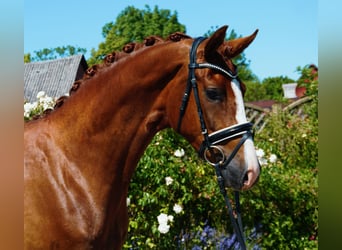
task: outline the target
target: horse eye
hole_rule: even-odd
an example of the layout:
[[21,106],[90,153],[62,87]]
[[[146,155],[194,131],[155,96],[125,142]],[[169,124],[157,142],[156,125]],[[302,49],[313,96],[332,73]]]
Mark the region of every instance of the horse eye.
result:
[[209,100],[212,101],[218,102],[219,101],[223,101],[224,97],[223,93],[217,89],[207,89],[206,91],[206,95]]

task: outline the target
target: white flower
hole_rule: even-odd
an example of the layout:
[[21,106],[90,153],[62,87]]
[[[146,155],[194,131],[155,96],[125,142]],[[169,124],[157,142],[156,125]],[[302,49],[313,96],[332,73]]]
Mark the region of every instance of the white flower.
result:
[[257,149],[256,152],[257,157],[262,158],[265,154],[265,152],[261,149]]
[[25,103],[24,106],[24,112],[29,112],[31,110],[32,104],[28,102],[29,103]]
[[264,166],[262,165],[267,165],[267,160],[264,158],[260,158],[259,161],[260,165],[261,165]]
[[45,97],[40,99],[41,104],[43,105],[43,109],[45,110],[49,108],[53,108],[54,104],[54,101],[52,97],[45,96]]
[[25,103],[24,106],[24,117],[30,117],[32,111],[33,111],[38,107],[38,103],[36,102],[32,102],[34,103]]
[[167,224],[168,220],[168,215],[163,213],[161,213],[157,218],[159,224]]
[[172,215],[168,215],[168,221],[173,222],[174,217]]
[[184,149],[180,148],[182,149],[178,149],[174,152],[174,156],[179,157],[179,158],[183,157],[185,153]]
[[44,91],[40,91],[41,92],[38,92],[36,97],[38,98],[36,99],[40,99],[46,96],[45,92]]
[[45,103],[53,103],[54,102],[52,97],[47,96],[45,97],[41,100]]
[[168,232],[170,228],[170,225],[166,224],[168,223],[168,221],[172,222],[174,217],[172,215],[168,215],[163,213],[161,213],[157,218],[159,224],[158,228],[159,232],[164,234]]
[[183,209],[182,206],[178,205],[180,204],[175,204],[173,207],[173,211],[177,214],[181,213]]
[[272,163],[276,162],[277,158],[278,157],[274,154],[271,154],[269,158],[269,161]]
[[308,135],[304,133],[303,135],[302,133],[302,138],[308,137],[306,136]]
[[165,181],[167,186],[171,185],[173,181],[174,180],[170,177],[165,177]]
[[170,228],[170,226],[166,224],[160,224],[158,227],[158,231],[163,234],[169,233],[168,232]]
[[31,112],[31,111],[37,106],[31,103],[25,103],[24,106],[24,117],[29,117]]

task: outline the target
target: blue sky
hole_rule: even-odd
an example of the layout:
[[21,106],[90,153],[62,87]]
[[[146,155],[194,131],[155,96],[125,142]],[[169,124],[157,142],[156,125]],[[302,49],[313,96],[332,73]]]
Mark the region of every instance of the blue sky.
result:
[[251,34],[256,29],[260,29],[257,38],[245,51],[246,56],[251,62],[250,66],[252,70],[261,80],[267,77],[280,76],[287,76],[297,81],[299,75],[296,71],[297,66],[304,66],[312,63],[318,65],[318,2],[314,0],[280,0],[276,1],[264,0],[242,0],[238,1],[222,0],[201,1],[189,0],[174,0],[170,1],[162,0],[134,0],[108,1],[104,0],[88,1],[68,1],[24,0],[24,52],[28,53],[45,48],[52,48],[65,45],[71,45],[85,48],[90,52],[91,48],[97,49],[98,44],[104,40],[101,33],[104,25],[109,22],[115,21],[118,14],[128,6],[134,6],[141,9],[148,5],[153,9],[156,5],[161,9],[167,9],[177,12],[179,22],[185,25],[188,34],[194,37],[203,35],[212,27],[226,25],[235,30],[237,34],[245,36]]

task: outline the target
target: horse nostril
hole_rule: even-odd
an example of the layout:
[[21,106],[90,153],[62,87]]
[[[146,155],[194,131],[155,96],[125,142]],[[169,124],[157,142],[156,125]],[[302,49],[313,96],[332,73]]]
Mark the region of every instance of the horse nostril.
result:
[[243,179],[244,183],[246,180],[247,182],[249,178],[248,177],[248,172],[246,172]]

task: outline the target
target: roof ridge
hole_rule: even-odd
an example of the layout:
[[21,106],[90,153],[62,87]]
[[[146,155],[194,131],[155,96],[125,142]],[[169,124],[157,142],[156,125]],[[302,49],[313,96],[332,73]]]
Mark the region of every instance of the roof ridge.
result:
[[24,65],[35,64],[42,64],[52,62],[60,61],[64,61],[72,59],[76,59],[81,60],[83,56],[85,60],[84,54],[75,54],[77,55],[73,55],[65,57],[53,59],[38,61],[31,62],[27,63],[24,63]]

